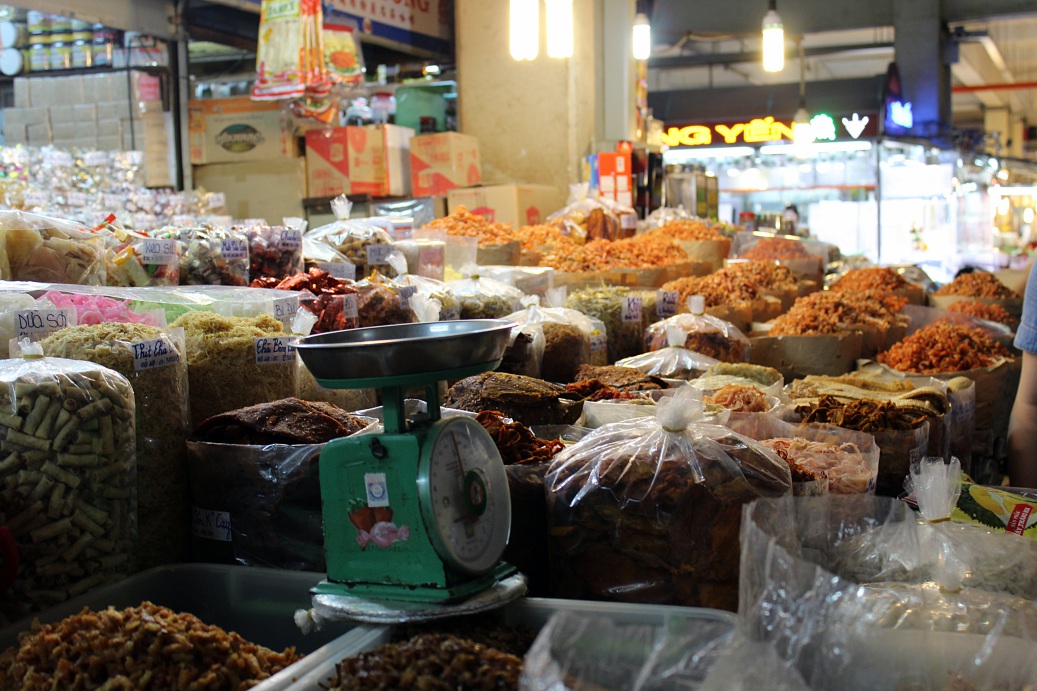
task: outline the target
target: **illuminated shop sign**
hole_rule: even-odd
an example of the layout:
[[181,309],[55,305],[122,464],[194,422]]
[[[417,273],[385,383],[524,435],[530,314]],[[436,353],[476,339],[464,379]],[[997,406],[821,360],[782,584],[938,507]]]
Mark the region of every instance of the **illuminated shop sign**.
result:
[[[795,141],[793,122],[778,121],[768,116],[740,123],[696,124],[669,127],[661,136],[661,143],[671,148],[700,146],[760,144]],[[854,113],[852,119],[842,117],[840,129],[838,120],[829,114],[821,113],[813,116],[809,122],[814,142],[825,142],[848,137],[856,139],[866,133],[870,136],[877,134],[875,126],[868,128],[868,123],[874,121],[868,117]]]
[[914,123],[911,102],[904,99],[899,72],[895,62],[891,62],[888,68],[884,88],[884,95],[883,99],[884,113],[883,124],[885,131],[891,134],[901,134],[914,127]]

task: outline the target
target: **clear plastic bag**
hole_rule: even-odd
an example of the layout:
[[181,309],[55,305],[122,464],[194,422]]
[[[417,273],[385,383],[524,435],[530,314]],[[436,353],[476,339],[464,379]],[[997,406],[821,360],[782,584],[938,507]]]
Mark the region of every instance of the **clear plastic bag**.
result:
[[744,691],[766,688],[770,691],[804,691],[808,688],[793,670],[780,660],[768,646],[746,640],[737,631],[734,623],[711,612],[689,610],[670,614],[659,624],[591,613],[563,611],[554,614],[541,631],[526,657],[520,687],[525,691],[556,691],[573,688],[624,691],[661,691],[670,689]]
[[[840,494],[874,493],[879,464],[880,452],[873,435],[824,424],[791,424],[769,414],[751,413],[732,413],[726,424],[732,430],[763,443],[781,457],[820,477],[827,493]],[[792,481],[797,482],[794,472]]]
[[134,232],[107,224],[96,233],[105,240],[106,285],[120,287],[179,286],[179,271],[181,247],[177,240],[166,231],[157,231],[154,236]]
[[446,282],[449,288],[459,304],[461,319],[499,319],[518,310],[525,296],[520,290],[509,285],[493,279],[481,277],[476,272],[469,278]]
[[595,336],[604,337],[605,327],[599,320],[593,319],[577,311],[561,307],[542,307],[534,296],[524,301],[525,309],[508,315],[503,318],[520,325],[537,323],[542,328],[545,339],[545,347],[540,377],[548,381],[562,383],[572,383],[581,364],[604,364],[604,357],[600,363],[595,363],[592,354],[592,343]]
[[370,277],[354,284],[357,291],[359,322],[360,327],[417,322],[417,318],[409,303],[409,293],[397,284],[376,273]]
[[245,228],[244,232],[249,242],[249,275],[252,280],[263,277],[270,277],[278,280],[302,271],[304,267],[302,248],[302,234],[300,230],[284,226],[273,226],[257,225]]
[[757,387],[767,395],[779,398],[783,398],[784,379],[780,372],[774,368],[744,363],[718,363],[710,368],[698,378],[691,381],[690,385],[706,393],[712,393],[730,384]]
[[537,323],[528,323],[514,326],[511,331],[508,346],[504,353],[501,364],[497,367],[496,371],[526,376],[534,378],[541,378],[541,373],[546,341],[542,325]]
[[582,241],[588,241],[596,239],[616,240],[634,235],[637,228],[637,216],[633,209],[623,206],[612,200],[600,197],[580,199],[553,213],[547,218],[547,222],[559,226],[570,235]]
[[788,465],[761,445],[724,427],[694,422],[703,410],[695,392],[688,388],[659,402],[657,416],[602,426],[556,456],[547,476],[550,538],[549,547],[555,596],[582,599],[602,599],[734,609],[737,601],[738,555],[736,535],[742,504],[761,496],[778,496],[792,491]]
[[393,241],[388,232],[382,227],[364,219],[339,219],[330,224],[314,229],[306,234],[307,239],[323,243],[333,249],[356,267],[357,275],[362,278],[366,277],[376,270],[386,276],[392,278],[407,272],[407,261],[403,254],[396,250]]
[[137,497],[139,538],[137,556],[138,567],[143,570],[161,564],[183,562],[187,556],[187,536],[189,516],[187,508],[187,474],[184,441],[189,433],[188,386],[187,364],[183,330],[168,331],[141,324],[105,323],[97,325],[72,326],[44,338],[40,343],[45,355],[92,362],[118,372],[130,382],[134,392],[136,429]]
[[2,240],[0,255],[0,278],[6,280],[103,286],[106,282],[106,272],[104,260],[104,238],[75,223],[21,211],[0,211],[0,236]]
[[643,315],[645,311],[642,298],[626,287],[601,287],[581,290],[571,294],[565,299],[564,306],[598,320],[604,324],[607,347],[607,358],[609,363],[643,353]]
[[0,522],[10,533],[21,558],[12,587],[0,595],[0,611],[12,620],[50,607],[105,583],[120,580],[134,571],[137,508],[133,389],[123,375],[90,362],[40,357],[38,344],[26,344],[25,357],[0,362],[0,428],[5,440],[5,457],[0,462]]
[[[742,332],[729,322],[704,314],[679,314],[652,324],[645,332],[645,351],[659,350],[672,345],[677,345],[697,353],[722,362],[748,362],[750,354],[750,341]],[[684,336],[683,342],[670,343],[669,329],[678,329]]]
[[181,246],[180,269],[180,285],[212,285],[247,286],[249,282],[249,247],[248,238],[240,231],[208,226],[196,226],[178,229],[178,236]]
[[404,274],[394,281],[405,288],[413,288],[416,294],[422,295],[440,302],[439,321],[455,320],[460,318],[460,305],[445,282],[431,278],[410,274]]
[[[746,506],[742,524],[741,614],[751,638],[771,643],[782,658],[794,665],[813,689],[848,689],[907,688],[938,691],[946,688],[1015,689],[1037,682],[1037,662],[1032,654],[1037,638],[1037,604],[1033,600],[1037,583],[1037,543],[1012,535],[999,535],[952,522],[924,524],[904,503],[887,498],[859,495],[765,499]],[[964,567],[965,578],[957,592],[934,581],[952,563]]]
[[660,349],[616,361],[615,365],[635,368],[646,374],[672,379],[693,380],[719,362],[714,359],[679,346],[670,346]]

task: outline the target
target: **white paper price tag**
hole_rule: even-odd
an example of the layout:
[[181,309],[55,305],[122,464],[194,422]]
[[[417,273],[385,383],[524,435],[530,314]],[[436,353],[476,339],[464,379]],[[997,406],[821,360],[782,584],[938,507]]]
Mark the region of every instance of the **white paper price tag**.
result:
[[642,299],[638,296],[627,296],[622,298],[622,307],[621,305],[622,321],[625,323],[638,323],[642,321]]
[[101,151],[87,151],[83,157],[84,165],[90,167],[94,167],[106,165],[108,162],[108,153]]
[[607,351],[607,338],[604,334],[596,333],[590,336],[590,350],[592,354],[603,353]]
[[28,309],[15,312],[14,317],[15,333],[17,337],[27,337],[31,340],[37,340],[75,323],[72,309],[63,308],[61,309]]
[[356,320],[359,318],[358,303],[357,295],[354,293],[350,293],[342,295],[343,307],[343,316],[349,320]]
[[121,195],[109,193],[105,193],[103,196],[103,203],[106,208],[110,210],[121,209],[124,207],[124,199]]
[[336,278],[346,280],[355,280],[356,274],[356,266],[350,262],[318,262],[316,266]]
[[224,193],[210,193],[208,200],[208,204],[211,209],[226,207],[226,199]]
[[41,192],[27,192],[24,197],[24,202],[27,207],[43,207],[47,205],[50,197],[46,194]]
[[143,264],[148,265],[170,265],[179,263],[179,253],[177,240],[173,239],[148,239],[143,241],[141,255]]
[[87,205],[87,195],[81,192],[69,192],[67,200],[69,206],[80,207]]
[[287,325],[289,325],[297,312],[299,308],[299,299],[298,295],[292,295],[287,297],[275,299],[272,304],[272,313],[274,317]]
[[249,257],[247,241],[243,238],[222,238],[220,244],[220,252],[223,258],[227,260],[247,260]]
[[417,286],[400,286],[398,293],[402,304],[405,308],[409,306],[411,297],[417,293]]
[[394,249],[394,245],[384,244],[374,244],[366,246],[367,265],[382,265],[387,263],[389,257]]
[[620,217],[621,229],[627,230],[636,229],[638,221],[636,214],[627,214],[622,214]]
[[290,228],[285,228],[281,230],[277,245],[279,249],[286,250],[297,250],[301,248],[302,234],[298,229]]
[[230,513],[221,511],[209,510],[192,507],[192,534],[197,537],[216,541],[227,542],[232,542]]
[[180,356],[176,349],[171,347],[168,342],[163,339],[153,339],[132,344],[135,369],[138,371],[173,365],[180,362]]
[[256,364],[280,364],[294,362],[296,355],[296,349],[289,337],[260,337],[254,339],[255,359]]
[[680,295],[678,291],[658,290],[656,303],[657,307],[657,316],[662,317],[668,317],[676,315],[678,312],[679,299]]
[[45,155],[45,160],[52,165],[59,167],[70,167],[74,164],[74,160],[71,154],[66,151],[54,150]]

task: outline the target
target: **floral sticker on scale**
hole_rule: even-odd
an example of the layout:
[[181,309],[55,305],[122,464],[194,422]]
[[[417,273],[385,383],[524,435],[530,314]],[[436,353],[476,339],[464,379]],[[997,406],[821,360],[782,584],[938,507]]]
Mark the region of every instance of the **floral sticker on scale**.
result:
[[357,543],[364,550],[370,542],[381,548],[387,548],[397,542],[409,540],[409,529],[406,525],[398,527],[392,522],[393,510],[388,504],[388,493],[384,474],[380,473],[365,474],[367,500],[355,499],[348,506],[348,518],[357,529]]

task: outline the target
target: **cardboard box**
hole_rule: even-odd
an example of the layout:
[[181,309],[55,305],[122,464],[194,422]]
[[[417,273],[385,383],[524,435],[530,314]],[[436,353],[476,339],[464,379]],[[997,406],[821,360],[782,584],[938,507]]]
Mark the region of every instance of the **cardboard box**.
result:
[[50,143],[52,139],[49,121],[31,123],[26,125],[26,137],[29,144],[35,146],[45,145]]
[[30,79],[23,77],[19,77],[14,80],[14,102],[16,106],[23,107],[27,107],[32,105]]
[[24,125],[32,125],[49,124],[50,120],[50,114],[48,108],[44,107],[28,107],[26,108],[16,109],[20,112]]
[[387,124],[358,127],[347,127],[349,161],[348,165],[352,193],[376,196],[409,196],[411,183],[409,141],[414,135],[414,129]]
[[481,177],[478,144],[478,138],[454,132],[445,132],[414,136],[410,144],[412,192],[415,196],[429,196],[446,194],[449,190],[461,187],[470,187],[481,183]]
[[286,110],[278,102],[255,102],[246,97],[240,98],[193,101],[189,103],[190,159],[192,164],[205,164],[290,158],[297,156],[296,144],[291,132],[291,121]]
[[240,163],[227,163],[197,166],[193,170],[194,184],[211,192],[221,192],[225,195],[227,213],[238,219],[251,218],[265,218],[271,223],[280,223],[283,217],[304,217],[303,201],[306,185],[305,158],[264,160],[258,165],[252,162]]
[[98,120],[96,124],[97,135],[101,137],[122,137],[123,133],[120,119],[105,119],[103,120]]
[[[94,120],[84,120],[73,123],[73,126],[76,140],[95,140],[98,135],[97,124]],[[81,145],[86,147],[86,144]]]
[[123,148],[123,142],[121,137],[105,136],[99,136],[97,139],[97,149],[103,151],[110,151],[127,150]]
[[126,102],[103,101],[95,104],[96,112],[96,118],[99,120],[105,120],[118,119],[129,116],[130,108]]
[[78,123],[87,122],[94,123],[98,118],[96,105],[92,104],[79,104],[73,106],[74,120]]
[[470,212],[482,215],[492,221],[512,224],[513,228],[545,222],[548,216],[564,206],[565,192],[552,186],[520,184],[503,185],[457,189],[447,192],[448,206],[451,212],[459,205],[465,205]]
[[30,103],[25,105],[42,104],[46,104],[48,96],[46,85],[47,85],[48,79],[40,77],[28,78],[29,86],[29,97]]
[[75,111],[73,105],[67,105],[57,104],[48,107],[50,122],[54,125],[67,124],[72,125],[75,121]]
[[597,168],[599,188],[602,196],[613,200],[627,207],[633,207],[633,197],[630,153],[605,152],[597,154]]
[[331,197],[350,193],[348,139],[347,127],[327,129],[310,130],[306,134],[307,197]]
[[76,127],[74,122],[52,122],[51,129],[54,142],[70,142],[75,140],[76,134]]

